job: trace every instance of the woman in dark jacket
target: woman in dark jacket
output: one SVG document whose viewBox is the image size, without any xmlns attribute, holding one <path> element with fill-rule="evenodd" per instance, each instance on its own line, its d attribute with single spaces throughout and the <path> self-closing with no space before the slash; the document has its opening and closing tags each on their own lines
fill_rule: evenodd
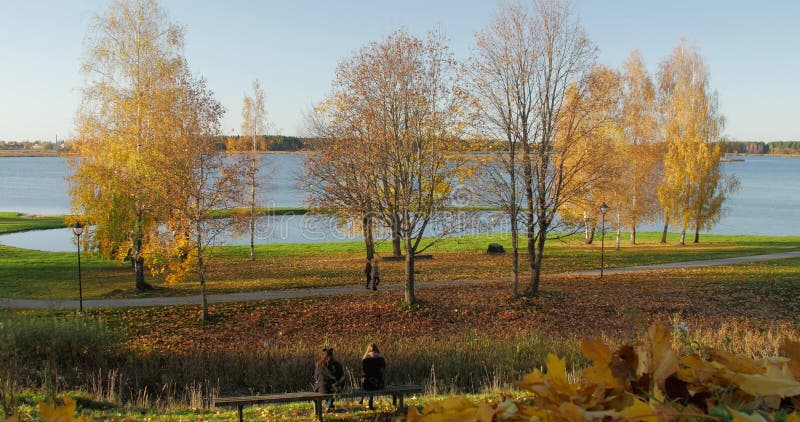
<svg viewBox="0 0 800 422">
<path fill-rule="evenodd" d="M 340 391 L 344 380 L 344 375 L 342 365 L 333 358 L 333 348 L 323 348 L 323 357 L 315 363 L 314 377 L 315 381 L 314 386 L 314 391 L 326 394 L 333 394 Z M 334 409 L 333 398 L 327 401 L 327 410 Z"/>
<path fill-rule="evenodd" d="M 362 388 L 365 390 L 379 390 L 384 388 L 384 381 L 385 359 L 380 353 L 376 344 L 372 342 L 369 346 L 362 359 L 362 367 L 364 375 L 362 381 Z M 369 396 L 369 409 L 374 409 L 373 402 L 373 396 Z"/>
</svg>

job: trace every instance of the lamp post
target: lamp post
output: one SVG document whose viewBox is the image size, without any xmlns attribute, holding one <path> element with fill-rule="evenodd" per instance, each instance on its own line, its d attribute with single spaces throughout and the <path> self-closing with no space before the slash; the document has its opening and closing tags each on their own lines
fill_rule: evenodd
<svg viewBox="0 0 800 422">
<path fill-rule="evenodd" d="M 82 234 L 84 229 L 83 225 L 79 222 L 76 222 L 72 229 L 73 233 L 76 237 L 77 241 L 77 252 L 78 272 L 79 294 L 79 309 L 81 314 L 83 314 L 82 293 L 81 267 L 80 252 L 80 238 Z"/>
<path fill-rule="evenodd" d="M 601 259 L 600 278 L 604 277 L 603 276 L 604 268 L 604 227 L 605 215 L 609 208 L 605 202 L 603 202 L 599 209 L 601 213 Z"/>
</svg>

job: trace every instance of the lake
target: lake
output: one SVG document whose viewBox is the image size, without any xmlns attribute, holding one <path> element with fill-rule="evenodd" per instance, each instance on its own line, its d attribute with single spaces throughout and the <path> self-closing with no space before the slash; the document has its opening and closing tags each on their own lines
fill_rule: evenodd
<svg viewBox="0 0 800 422">
<path fill-rule="evenodd" d="M 723 162 L 723 172 L 738 176 L 741 187 L 726 204 L 727 213 L 710 233 L 720 234 L 800 235 L 800 224 L 798 217 L 800 206 L 800 158 L 747 156 L 744 162 Z M 67 170 L 66 161 L 59 157 L 0 157 L 0 211 L 15 211 L 30 214 L 67 214 L 70 208 L 66 182 Z M 261 218 L 257 239 L 258 243 L 311 243 L 361 239 L 356 230 L 339 227 L 333 218 L 326 216 L 281 216 Z M 303 156 L 299 154 L 266 154 L 261 156 L 260 174 L 267 175 L 259 193 L 264 205 L 280 207 L 302 206 L 307 194 L 297 186 L 303 172 Z M 67 228 L 43 231 L 19 233 L 0 236 L 0 243 L 24 248 L 59 251 L 73 250 L 72 236 Z M 462 234 L 503 231 L 490 222 L 497 218 L 496 212 L 458 217 L 464 219 L 458 232 Z M 250 238 L 233 236 L 225 241 L 234 244 L 248 244 Z M 639 231 L 661 231 L 661 222 L 641 227 Z"/>
</svg>

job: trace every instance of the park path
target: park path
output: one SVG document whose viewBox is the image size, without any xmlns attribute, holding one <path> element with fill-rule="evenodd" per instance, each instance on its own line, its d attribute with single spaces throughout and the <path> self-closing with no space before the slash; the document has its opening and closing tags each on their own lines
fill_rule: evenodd
<svg viewBox="0 0 800 422">
<path fill-rule="evenodd" d="M 331 287 L 273 290 L 207 295 L 208 303 L 222 303 L 312 297 L 362 293 L 367 294 L 375 294 L 360 286 L 347 285 Z M 800 250 L 786 252 L 725 258 L 677 262 L 605 269 L 604 274 L 608 275 L 652 271 L 680 269 L 750 263 L 793 258 L 800 258 Z M 83 301 L 84 308 L 111 308 L 186 305 L 195 305 L 201 303 L 201 296 L 191 296 L 113 299 L 92 299 Z M 14 299 L 0 299 L 0 308 L 29 309 L 78 309 L 78 300 Z M 475 285 L 498 280 L 453 280 L 434 282 L 417 282 L 416 287 L 422 289 L 433 287 Z M 569 275 L 599 275 L 599 269 L 561 273 Z M 392 284 L 381 286 L 381 290 L 397 291 L 403 289 L 403 284 Z"/>
</svg>

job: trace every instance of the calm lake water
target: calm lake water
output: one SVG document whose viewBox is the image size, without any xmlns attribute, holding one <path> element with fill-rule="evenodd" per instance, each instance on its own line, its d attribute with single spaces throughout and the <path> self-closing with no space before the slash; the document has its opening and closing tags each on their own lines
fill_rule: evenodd
<svg viewBox="0 0 800 422">
<path fill-rule="evenodd" d="M 739 191 L 726 203 L 727 213 L 710 233 L 723 234 L 800 235 L 800 158 L 780 157 L 746 157 L 744 162 L 723 163 L 723 170 L 738 177 L 741 184 Z M 70 205 L 65 178 L 68 172 L 65 159 L 57 157 L 1 157 L 0 162 L 0 211 L 14 211 L 32 214 L 64 214 L 69 212 Z M 311 243 L 361 239 L 353 229 L 339 227 L 334 219 L 324 216 L 282 216 L 261 218 L 257 239 L 258 243 Z M 299 154 L 267 154 L 261 156 L 261 174 L 268 176 L 259 193 L 267 206 L 302 206 L 306 195 L 298 186 L 303 170 L 303 157 Z M 57 229 L 0 236 L 0 244 L 34 249 L 58 251 L 73 250 L 72 235 L 68 229 Z M 502 230 L 491 224 L 496 214 L 485 213 L 464 217 L 459 233 L 476 233 Z M 235 244 L 249 244 L 249 237 L 230 236 L 225 242 Z M 660 222 L 649 226 L 640 227 L 640 231 L 658 231 L 661 227 Z"/>
</svg>

